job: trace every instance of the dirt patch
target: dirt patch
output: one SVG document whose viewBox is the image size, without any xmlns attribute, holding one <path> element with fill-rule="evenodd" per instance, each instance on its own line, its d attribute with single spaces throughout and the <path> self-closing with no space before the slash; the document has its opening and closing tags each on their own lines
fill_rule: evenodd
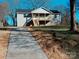
<svg viewBox="0 0 79 59">
<path fill-rule="evenodd" d="M 68 31 L 66 33 L 65 31 L 61 32 L 57 32 L 51 31 L 53 32 L 49 31 L 44 31 L 40 30 L 42 31 L 36 30 L 32 29 L 34 28 L 29 28 L 29 30 L 36 39 L 36 40 L 39 44 L 48 57 L 48 59 L 79 59 L 79 34 L 73 33 L 70 34 Z"/>
<path fill-rule="evenodd" d="M 9 33 L 11 32 L 8 31 L 0 31 L 0 59 L 5 59 L 7 50 L 8 41 L 9 37 Z"/>
<path fill-rule="evenodd" d="M 69 54 L 68 56 L 63 48 L 62 41 L 60 40 L 55 39 L 52 35 L 53 34 L 47 33 L 49 32 L 37 31 L 33 31 L 31 32 L 32 34 L 36 39 L 36 40 L 39 44 L 48 57 L 48 59 L 70 59 Z"/>
</svg>

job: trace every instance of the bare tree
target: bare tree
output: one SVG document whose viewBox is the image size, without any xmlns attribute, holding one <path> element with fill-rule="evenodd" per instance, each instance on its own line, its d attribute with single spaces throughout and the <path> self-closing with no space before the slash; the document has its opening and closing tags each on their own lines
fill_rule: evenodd
<svg viewBox="0 0 79 59">
<path fill-rule="evenodd" d="M 0 5 L 0 15 L 3 16 L 6 14 L 7 14 L 7 10 L 8 4 L 7 3 L 3 3 L 1 4 Z"/>
<path fill-rule="evenodd" d="M 8 15 L 12 18 L 13 24 L 14 27 L 16 24 L 15 14 L 16 10 L 18 7 L 17 5 L 19 4 L 19 0 L 13 0 L 12 3 L 13 4 L 12 8 L 9 9 L 9 14 Z"/>
<path fill-rule="evenodd" d="M 75 17 L 75 0 L 70 0 L 70 6 L 71 18 L 71 24 L 70 31 L 77 31 L 78 30 L 77 27 Z"/>
<path fill-rule="evenodd" d="M 5 21 L 4 17 L 8 12 L 7 13 L 8 4 L 7 3 L 3 3 L 1 4 L 0 5 L 0 19 L 3 24 L 4 24 Z"/>
<path fill-rule="evenodd" d="M 50 0 L 30 0 L 31 3 L 33 8 L 35 9 L 40 7 L 44 7 L 42 6 Z"/>
</svg>

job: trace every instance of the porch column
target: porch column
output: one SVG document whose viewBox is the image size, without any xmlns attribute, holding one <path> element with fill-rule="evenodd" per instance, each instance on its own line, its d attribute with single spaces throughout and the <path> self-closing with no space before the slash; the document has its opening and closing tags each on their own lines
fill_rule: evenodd
<svg viewBox="0 0 79 59">
<path fill-rule="evenodd" d="M 40 14 L 38 12 L 38 21 L 37 19 L 38 23 L 38 26 L 40 26 L 39 22 L 40 18 Z"/>
<path fill-rule="evenodd" d="M 45 23 L 46 26 L 46 12 L 44 15 Z"/>
<path fill-rule="evenodd" d="M 32 20 L 35 27 L 35 22 L 33 12 L 32 14 Z"/>
</svg>

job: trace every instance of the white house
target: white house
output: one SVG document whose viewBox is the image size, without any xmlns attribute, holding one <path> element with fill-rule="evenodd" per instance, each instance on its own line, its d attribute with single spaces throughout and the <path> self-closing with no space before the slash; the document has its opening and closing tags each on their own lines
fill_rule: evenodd
<svg viewBox="0 0 79 59">
<path fill-rule="evenodd" d="M 31 12 L 29 11 L 31 10 L 25 10 L 27 9 L 23 10 L 25 9 L 20 9 L 16 11 L 16 17 L 17 23 L 17 27 L 23 27 L 26 23 L 26 19 L 25 15 Z"/>
<path fill-rule="evenodd" d="M 31 10 L 32 18 L 34 26 L 47 26 L 60 24 L 61 20 L 61 16 L 60 12 L 55 10 L 51 10 L 51 11 L 44 8 L 40 8 L 36 9 L 32 11 Z"/>
<path fill-rule="evenodd" d="M 27 24 L 25 23 L 31 24 L 29 25 L 40 26 L 45 26 L 56 25 L 61 23 L 61 13 L 59 11 L 55 10 L 48 10 L 44 8 L 37 8 L 39 9 L 31 10 L 27 10 L 21 9 L 16 11 L 16 17 L 17 23 L 17 27 L 23 27 L 23 26 Z"/>
</svg>

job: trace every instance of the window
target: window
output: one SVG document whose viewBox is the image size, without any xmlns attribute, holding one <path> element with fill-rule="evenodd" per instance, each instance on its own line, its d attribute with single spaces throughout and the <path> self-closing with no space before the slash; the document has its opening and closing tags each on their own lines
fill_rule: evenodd
<svg viewBox="0 0 79 59">
<path fill-rule="evenodd" d="M 57 18 L 57 15 L 55 13 L 55 18 Z"/>
<path fill-rule="evenodd" d="M 38 17 L 38 14 L 34 14 L 34 17 Z"/>
</svg>

